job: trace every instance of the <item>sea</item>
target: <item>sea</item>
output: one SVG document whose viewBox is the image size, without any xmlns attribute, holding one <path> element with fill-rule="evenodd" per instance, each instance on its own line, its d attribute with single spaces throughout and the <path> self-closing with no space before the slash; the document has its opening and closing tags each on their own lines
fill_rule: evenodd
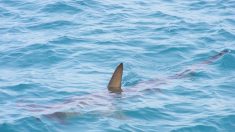
<svg viewBox="0 0 235 132">
<path fill-rule="evenodd" d="M 235 132 L 235 0 L 229 0 L 103 0 L 0 0 L 0 132 Z M 115 67 L 121 63 L 124 67 L 122 85 L 123 93 L 111 93 L 106 89 Z M 222 51 L 230 51 L 209 63 L 200 64 Z M 170 77 L 179 75 L 188 71 L 185 75 L 177 78 Z"/>
</svg>

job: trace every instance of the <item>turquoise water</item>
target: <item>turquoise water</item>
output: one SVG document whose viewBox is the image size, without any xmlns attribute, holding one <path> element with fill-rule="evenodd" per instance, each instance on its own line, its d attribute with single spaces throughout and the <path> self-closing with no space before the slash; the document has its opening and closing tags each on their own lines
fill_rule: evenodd
<svg viewBox="0 0 235 132">
<path fill-rule="evenodd" d="M 146 131 L 173 132 L 232 132 L 235 128 L 235 17 L 235 0 L 163 0 L 159 1 L 151 0 L 146 1 L 136 0 L 122 1 L 104 0 L 49 0 L 45 1 L 27 0 L 0 0 L 0 7 L 0 132 L 67 132 L 90 131 Z M 120 62 L 124 62 L 123 88 L 124 92 L 120 95 L 109 94 L 106 87 L 114 69 Z M 167 78 L 194 66 L 225 49 L 230 50 L 230 53 L 226 54 L 210 65 L 204 65 L 193 72 L 179 79 L 173 79 Z M 56 112 L 64 112 L 68 114 L 56 116 Z M 157 83 L 160 79 L 162 83 Z"/>
</svg>

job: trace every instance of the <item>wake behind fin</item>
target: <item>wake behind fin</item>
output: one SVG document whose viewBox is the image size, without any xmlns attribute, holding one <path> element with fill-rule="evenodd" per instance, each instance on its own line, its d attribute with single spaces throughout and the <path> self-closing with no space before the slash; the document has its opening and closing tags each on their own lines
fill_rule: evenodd
<svg viewBox="0 0 235 132">
<path fill-rule="evenodd" d="M 122 80 L 123 68 L 123 63 L 120 63 L 117 67 L 112 76 L 111 80 L 109 81 L 108 88 L 109 91 L 115 93 L 120 93 L 122 92 L 121 85 Z"/>
</svg>

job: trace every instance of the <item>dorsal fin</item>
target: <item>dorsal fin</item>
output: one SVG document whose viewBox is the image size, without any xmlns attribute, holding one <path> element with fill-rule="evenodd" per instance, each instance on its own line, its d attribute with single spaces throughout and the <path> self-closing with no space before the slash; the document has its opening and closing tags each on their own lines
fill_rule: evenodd
<svg viewBox="0 0 235 132">
<path fill-rule="evenodd" d="M 123 63 L 120 63 L 117 67 L 112 76 L 111 80 L 109 81 L 108 88 L 109 91 L 114 93 L 118 93 L 122 92 L 121 85 L 122 80 L 123 68 Z"/>
</svg>

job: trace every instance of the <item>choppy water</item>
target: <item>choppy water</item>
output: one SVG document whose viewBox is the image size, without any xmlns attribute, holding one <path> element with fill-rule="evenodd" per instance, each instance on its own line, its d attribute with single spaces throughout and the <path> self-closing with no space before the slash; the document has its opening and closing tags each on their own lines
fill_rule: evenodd
<svg viewBox="0 0 235 132">
<path fill-rule="evenodd" d="M 231 132 L 235 130 L 235 27 L 235 0 L 163 0 L 159 1 L 151 0 L 146 1 L 138 0 L 121 1 L 107 0 L 49 0 L 45 1 L 27 0 L 0 0 L 0 7 L 0 132 L 52 132 L 103 131 L 132 131 L 191 132 Z M 203 68 L 181 79 L 167 80 L 165 84 L 158 86 L 152 85 L 148 82 L 141 86 L 142 91 L 132 93 L 127 92 L 120 95 L 107 94 L 106 86 L 116 65 L 123 61 L 125 67 L 123 81 L 124 89 L 133 90 L 138 82 L 156 78 L 163 79 L 202 61 L 224 49 L 228 49 L 232 52 L 227 54 L 214 63 Z M 61 111 L 73 113 L 64 120 L 51 119 L 43 115 Z M 60 104 L 75 97 L 76 104 L 70 103 Z M 59 109 L 53 107 L 58 105 L 62 106 Z"/>
</svg>

